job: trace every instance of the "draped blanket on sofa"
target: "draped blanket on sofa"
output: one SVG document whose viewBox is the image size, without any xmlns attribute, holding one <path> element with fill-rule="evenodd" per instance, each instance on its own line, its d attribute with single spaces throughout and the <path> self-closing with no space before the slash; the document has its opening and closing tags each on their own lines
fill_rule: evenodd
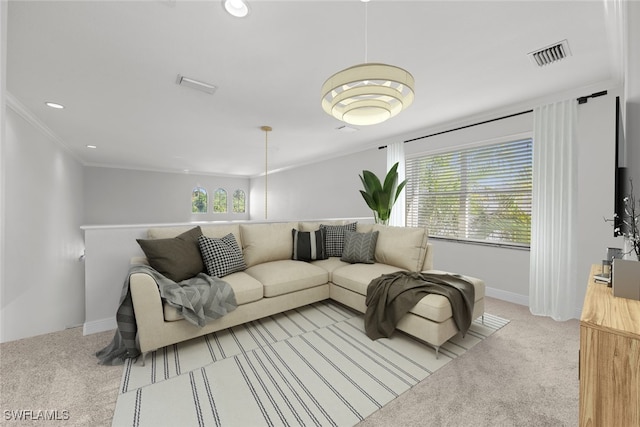
<svg viewBox="0 0 640 427">
<path fill-rule="evenodd" d="M 365 328 L 368 338 L 375 339 L 391 336 L 401 318 L 408 312 L 424 297 L 429 294 L 438 294 L 448 298 L 452 308 L 454 322 L 464 337 L 471 323 L 475 297 L 475 289 L 473 284 L 461 276 L 448 273 L 424 273 L 399 271 L 394 273 L 383 275 L 371 281 L 367 288 L 365 320 Z"/>
<path fill-rule="evenodd" d="M 179 309 L 185 320 L 197 326 L 202 327 L 209 321 L 219 318 L 234 310 L 237 306 L 233 290 L 228 283 L 218 278 L 201 273 L 194 277 L 177 283 L 165 277 L 149 266 L 143 265 L 132 265 L 125 280 L 116 316 L 117 328 L 112 342 L 106 347 L 96 353 L 100 364 L 122 364 L 125 359 L 139 356 L 140 352 L 136 343 L 137 328 L 129 286 L 130 276 L 135 273 L 147 273 L 157 282 L 161 298 L 170 305 Z"/>
</svg>

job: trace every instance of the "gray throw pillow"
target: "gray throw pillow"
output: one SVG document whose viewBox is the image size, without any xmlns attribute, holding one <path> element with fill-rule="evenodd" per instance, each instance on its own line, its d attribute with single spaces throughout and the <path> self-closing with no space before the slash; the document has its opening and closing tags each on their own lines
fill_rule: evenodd
<svg viewBox="0 0 640 427">
<path fill-rule="evenodd" d="M 343 252 L 344 242 L 344 236 L 346 231 L 350 231 L 355 232 L 356 230 L 357 223 L 356 222 L 344 225 L 327 225 L 321 224 L 320 228 L 325 230 L 325 248 L 327 257 L 341 257 Z"/>
<path fill-rule="evenodd" d="M 235 272 L 246 270 L 246 264 L 241 250 L 233 234 L 230 233 L 221 238 L 211 238 L 204 236 L 200 236 L 199 243 L 203 261 L 208 275 L 220 278 Z"/>
<path fill-rule="evenodd" d="M 375 251 L 379 232 L 375 231 L 367 233 L 359 233 L 350 231 L 346 231 L 344 237 L 344 247 L 341 261 L 352 263 L 362 263 L 371 264 L 375 263 Z"/>
<path fill-rule="evenodd" d="M 198 242 L 198 239 L 202 234 L 201 228 L 198 226 L 174 238 L 160 239 L 136 239 L 149 261 L 149 265 L 161 274 L 170 279 L 177 282 L 193 277 L 202 272 L 204 268 Z"/>
</svg>

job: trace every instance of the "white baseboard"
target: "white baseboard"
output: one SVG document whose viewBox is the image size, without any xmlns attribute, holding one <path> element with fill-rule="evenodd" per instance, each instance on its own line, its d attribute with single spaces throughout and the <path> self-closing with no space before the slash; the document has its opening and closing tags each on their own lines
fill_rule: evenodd
<svg viewBox="0 0 640 427">
<path fill-rule="evenodd" d="M 116 329 L 117 325 L 115 316 L 110 318 L 102 319 L 97 321 L 85 322 L 83 325 L 83 335 L 88 335 L 92 334 Z"/>
<path fill-rule="evenodd" d="M 517 304 L 527 306 L 529 306 L 529 299 L 528 295 L 523 295 L 490 287 L 486 287 L 485 291 L 485 295 L 490 297 Z"/>
<path fill-rule="evenodd" d="M 486 287 L 485 291 L 485 295 L 491 297 L 505 301 L 529 307 L 529 299 L 528 295 L 523 295 L 490 287 Z M 574 310 L 574 319 L 580 319 L 581 315 L 582 307 L 576 307 Z"/>
</svg>

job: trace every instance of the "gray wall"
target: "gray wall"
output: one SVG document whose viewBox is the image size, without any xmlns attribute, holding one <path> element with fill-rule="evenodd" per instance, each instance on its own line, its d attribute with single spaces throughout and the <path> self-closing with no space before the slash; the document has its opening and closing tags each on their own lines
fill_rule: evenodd
<svg viewBox="0 0 640 427">
<path fill-rule="evenodd" d="M 319 219 L 353 217 L 372 217 L 372 212 L 366 205 L 359 192 L 362 187 L 359 176 L 364 169 L 371 170 L 379 176 L 385 173 L 386 165 L 386 151 L 375 148 L 361 152 L 317 163 L 302 166 L 268 175 L 267 220 L 308 219 Z M 251 220 L 265 220 L 264 185 L 264 176 L 251 179 Z"/>
<path fill-rule="evenodd" d="M 81 324 L 84 320 L 84 268 L 79 258 L 85 248 L 80 227 L 83 221 L 82 189 L 83 191 L 83 166 L 32 121 L 27 120 L 10 108 L 6 108 L 6 133 L 3 143 L 5 216 L 3 273 L 4 277 L 1 317 L 0 342 L 8 341 L 55 331 Z"/>
<path fill-rule="evenodd" d="M 238 189 L 243 190 L 249 201 L 249 178 L 156 172 L 97 167 L 85 167 L 85 182 L 84 191 L 85 217 L 84 221 L 86 225 L 138 224 L 161 223 L 177 223 L 195 221 L 244 220 L 249 218 L 249 206 L 244 214 L 231 213 L 231 201 L 233 192 Z M 195 186 L 205 187 L 209 194 L 209 211 L 205 214 L 191 214 L 191 192 Z M 227 213 L 212 213 L 213 192 L 218 188 L 224 188 L 227 192 L 229 205 Z"/>
</svg>

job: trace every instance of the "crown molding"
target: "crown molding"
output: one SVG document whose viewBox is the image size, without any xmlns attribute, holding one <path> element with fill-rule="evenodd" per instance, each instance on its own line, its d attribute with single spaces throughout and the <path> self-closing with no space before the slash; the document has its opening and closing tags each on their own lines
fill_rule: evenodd
<svg viewBox="0 0 640 427">
<path fill-rule="evenodd" d="M 85 162 L 54 132 L 41 121 L 36 115 L 17 99 L 17 98 L 7 91 L 5 94 L 7 107 L 11 108 L 15 112 L 22 118 L 39 131 L 49 139 L 57 144 L 82 165 L 85 166 Z"/>
</svg>

